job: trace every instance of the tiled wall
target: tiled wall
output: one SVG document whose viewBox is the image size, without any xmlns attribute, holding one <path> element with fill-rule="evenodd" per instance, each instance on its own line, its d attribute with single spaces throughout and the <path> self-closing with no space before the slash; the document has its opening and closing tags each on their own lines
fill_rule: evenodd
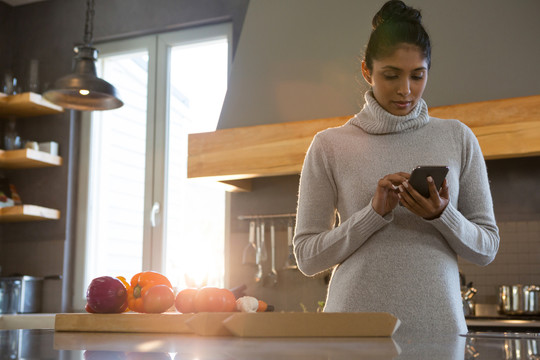
<svg viewBox="0 0 540 360">
<path fill-rule="evenodd" d="M 469 263 L 464 260 L 459 259 L 460 270 L 466 277 L 467 282 L 473 282 L 473 286 L 478 290 L 476 297 L 477 303 L 497 303 L 498 285 L 528 284 L 540 284 L 540 219 L 531 221 L 510 221 L 498 223 L 501 241 L 499 251 L 494 261 L 487 266 L 482 267 Z"/>
<path fill-rule="evenodd" d="M 519 283 L 540 284 L 540 191 L 536 191 L 540 184 L 540 157 L 487 161 L 488 173 L 490 179 L 496 218 L 500 231 L 501 243 L 497 258 L 485 268 L 459 260 L 460 269 L 477 290 L 476 302 L 496 304 L 498 286 L 504 284 L 510 285 Z M 267 288 L 253 281 L 254 270 L 241 265 L 241 253 L 247 242 L 248 223 L 236 220 L 239 215 L 258 214 L 295 213 L 299 176 L 283 176 L 281 177 L 254 179 L 253 191 L 249 193 L 232 193 L 231 198 L 231 222 L 229 244 L 229 277 L 228 281 L 231 286 L 246 284 L 250 293 L 269 300 L 283 310 L 298 310 L 301 302 L 311 310 L 315 309 L 318 300 L 324 299 L 326 291 L 324 277 L 312 278 L 305 277 L 296 271 L 280 272 L 280 284 L 275 288 Z M 286 236 L 283 225 L 277 231 L 279 264 L 284 261 L 286 253 Z M 267 263 L 264 270 L 268 269 Z"/>
</svg>

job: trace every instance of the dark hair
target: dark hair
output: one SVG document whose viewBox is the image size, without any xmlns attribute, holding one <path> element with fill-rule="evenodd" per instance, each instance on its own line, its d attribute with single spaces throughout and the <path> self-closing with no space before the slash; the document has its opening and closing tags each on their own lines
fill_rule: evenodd
<svg viewBox="0 0 540 360">
<path fill-rule="evenodd" d="M 391 54 L 395 49 L 396 45 L 403 43 L 413 44 L 419 47 L 423 54 L 427 62 L 429 70 L 431 63 L 431 46 L 429 37 L 421 22 L 422 17 L 420 11 L 408 6 L 399 0 L 390 0 L 384 4 L 374 17 L 372 21 L 373 28 L 365 53 L 364 59 L 369 70 L 372 71 L 373 59 L 380 59 Z"/>
</svg>

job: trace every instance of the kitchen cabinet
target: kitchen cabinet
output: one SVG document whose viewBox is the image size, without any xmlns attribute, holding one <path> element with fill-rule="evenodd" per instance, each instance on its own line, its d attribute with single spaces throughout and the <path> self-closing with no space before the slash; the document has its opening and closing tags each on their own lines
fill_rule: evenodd
<svg viewBox="0 0 540 360">
<path fill-rule="evenodd" d="M 232 191 L 250 191 L 250 178 L 273 176 L 300 174 L 305 154 L 315 134 L 325 129 L 343 125 L 352 115 L 332 118 L 291 122 L 227 129 L 206 133 L 190 134 L 188 141 L 188 178 L 204 178 L 221 182 L 230 186 Z M 498 159 L 540 155 L 540 95 L 503 99 L 430 108 L 430 116 L 446 119 L 458 119 L 470 127 L 477 137 L 483 152 L 485 159 Z"/>
<path fill-rule="evenodd" d="M 14 118 L 38 116 L 56 114 L 63 112 L 62 108 L 49 102 L 42 98 L 39 94 L 29 92 L 20 94 L 2 97 L 0 99 L 0 118 Z M 43 152 L 31 149 L 19 149 L 17 150 L 0 150 L 0 169 L 21 169 L 41 167 L 62 166 L 62 158 L 58 156 Z M 35 205 L 24 204 L 16 206 L 0 208 L 0 222 L 14 222 L 43 220 L 60 218 L 60 211 L 55 209 L 51 209 Z"/>
</svg>

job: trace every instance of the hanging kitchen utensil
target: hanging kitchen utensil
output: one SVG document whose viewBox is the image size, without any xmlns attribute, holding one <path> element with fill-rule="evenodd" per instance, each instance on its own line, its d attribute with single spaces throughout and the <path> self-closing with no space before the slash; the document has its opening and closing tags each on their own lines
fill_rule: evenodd
<svg viewBox="0 0 540 360">
<path fill-rule="evenodd" d="M 248 243 L 244 249 L 243 253 L 242 264 L 247 265 L 256 265 L 256 259 L 257 247 L 255 241 L 255 228 L 256 224 L 254 220 L 249 221 L 249 228 Z"/>
<path fill-rule="evenodd" d="M 284 270 L 297 269 L 298 269 L 297 263 L 296 260 L 294 253 L 293 238 L 293 223 L 292 218 L 289 218 L 288 224 L 287 227 L 288 249 L 288 255 L 287 259 L 283 268 Z"/>
<path fill-rule="evenodd" d="M 260 237 L 261 241 L 260 246 L 261 258 L 261 262 L 267 261 L 268 257 L 268 255 L 265 240 L 265 224 L 264 220 L 260 220 Z"/>
<path fill-rule="evenodd" d="M 255 274 L 255 279 L 254 277 L 255 282 L 260 282 L 263 276 L 263 271 L 261 261 L 262 254 L 261 253 L 262 246 L 261 245 L 261 230 L 260 223 L 261 222 L 257 221 L 255 234 L 256 232 L 256 260 L 257 270 Z"/>
<path fill-rule="evenodd" d="M 272 220 L 270 227 L 270 231 L 271 253 L 271 271 L 266 275 L 264 283 L 265 286 L 273 286 L 277 285 L 278 279 L 278 275 L 277 271 L 275 267 L 275 226 L 273 221 Z"/>
</svg>

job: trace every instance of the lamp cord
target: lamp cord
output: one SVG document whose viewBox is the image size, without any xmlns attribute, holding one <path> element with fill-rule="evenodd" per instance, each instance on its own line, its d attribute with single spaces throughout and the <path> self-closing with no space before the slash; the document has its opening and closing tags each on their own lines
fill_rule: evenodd
<svg viewBox="0 0 540 360">
<path fill-rule="evenodd" d="M 85 28 L 84 41 L 85 45 L 92 45 L 93 39 L 93 28 L 94 6 L 94 0 L 87 0 L 87 4 L 86 19 Z"/>
</svg>

